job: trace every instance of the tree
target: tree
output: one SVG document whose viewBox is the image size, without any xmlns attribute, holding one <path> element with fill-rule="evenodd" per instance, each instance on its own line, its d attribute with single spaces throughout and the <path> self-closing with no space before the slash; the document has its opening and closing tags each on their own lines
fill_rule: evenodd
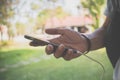
<svg viewBox="0 0 120 80">
<path fill-rule="evenodd" d="M 0 0 L 0 24 L 2 24 L 7 25 L 8 29 L 11 28 L 9 26 L 11 25 L 10 21 L 10 17 L 11 19 L 13 17 L 15 13 L 14 10 L 16 7 L 15 5 L 18 4 L 19 0 Z M 2 31 L 0 31 L 1 33 L 2 36 Z M 9 30 L 8 30 L 8 31 L 9 31 Z"/>
<path fill-rule="evenodd" d="M 14 3 L 14 5 L 18 3 L 18 0 L 0 0 L 0 23 L 5 24 L 9 23 L 8 22 L 8 19 L 14 16 L 15 13 L 14 12 L 15 6 L 13 6 Z"/>
<path fill-rule="evenodd" d="M 62 7 L 62 6 L 55 4 L 58 3 L 56 2 L 60 0 L 46 0 L 48 1 L 44 2 L 44 0 L 40 0 L 42 4 L 43 2 L 43 5 L 44 5 L 48 4 L 46 5 L 48 6 L 44 6 L 46 7 L 43 6 L 44 8 L 40 7 L 41 9 L 38 14 L 37 19 L 36 17 L 36 22 L 35 29 L 42 29 L 42 33 L 44 30 L 45 24 L 47 19 L 51 19 L 51 24 L 52 22 L 52 18 L 54 17 L 58 18 L 62 18 L 69 15 L 69 14 L 64 11 Z M 36 7 L 35 5 L 35 3 L 33 8 L 36 9 L 38 9 L 37 5 Z M 52 5 L 51 3 L 52 1 Z"/>
<path fill-rule="evenodd" d="M 92 16 L 93 16 L 95 24 L 93 25 L 95 29 L 96 28 L 99 27 L 100 19 L 102 8 L 105 3 L 105 0 L 81 0 L 81 2 L 84 8 L 87 8 Z"/>
</svg>

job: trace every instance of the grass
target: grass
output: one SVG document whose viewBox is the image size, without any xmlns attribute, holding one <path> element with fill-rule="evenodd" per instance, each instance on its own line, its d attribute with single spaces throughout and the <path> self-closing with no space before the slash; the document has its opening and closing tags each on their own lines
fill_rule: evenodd
<svg viewBox="0 0 120 80">
<path fill-rule="evenodd" d="M 33 48 L 9 49 L 2 49 L 0 52 L 0 80 L 100 80 L 100 77 L 103 71 L 100 65 L 94 62 L 83 56 L 80 57 L 72 60 L 70 61 L 66 61 L 61 58 L 59 59 L 54 58 L 51 54 L 51 56 L 45 55 L 44 48 L 45 47 L 41 47 L 37 48 Z M 106 72 L 105 73 L 104 80 L 112 80 L 112 74 L 113 70 L 109 61 L 106 54 L 104 49 L 100 49 L 102 50 L 92 51 L 87 55 L 97 60 L 103 64 L 105 68 Z"/>
</svg>

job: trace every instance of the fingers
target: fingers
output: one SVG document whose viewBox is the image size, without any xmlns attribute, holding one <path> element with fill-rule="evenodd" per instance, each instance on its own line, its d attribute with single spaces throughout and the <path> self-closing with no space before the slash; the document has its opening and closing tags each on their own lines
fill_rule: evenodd
<svg viewBox="0 0 120 80">
<path fill-rule="evenodd" d="M 65 47 L 62 43 L 61 45 L 58 45 L 60 46 L 56 48 L 56 50 L 53 49 L 55 48 L 51 45 L 48 45 L 46 48 L 46 53 L 49 55 L 53 53 L 53 55 L 57 58 L 63 57 L 63 59 L 67 60 L 71 60 L 72 59 L 80 56 L 81 55 L 76 53 L 72 50 L 74 49 L 65 49 Z"/>
<path fill-rule="evenodd" d="M 65 48 L 63 44 L 62 44 L 60 45 L 59 46 L 56 50 L 55 49 L 54 56 L 57 58 L 63 57 L 62 56 L 65 50 Z"/>
<path fill-rule="evenodd" d="M 45 49 L 46 53 L 49 55 L 53 53 L 54 51 L 54 47 L 50 44 L 48 44 Z"/>
<path fill-rule="evenodd" d="M 44 46 L 48 44 L 48 42 L 42 41 L 38 41 L 34 40 L 30 42 L 29 45 L 32 46 Z"/>
<path fill-rule="evenodd" d="M 31 46 L 39 46 L 39 42 L 38 42 L 33 41 L 28 44 Z"/>
<path fill-rule="evenodd" d="M 62 44 L 57 47 L 50 44 L 46 47 L 45 51 L 46 49 L 46 52 L 48 55 L 54 53 L 54 56 L 57 58 L 61 57 L 65 49 L 64 45 Z"/>
<path fill-rule="evenodd" d="M 72 58 L 73 50 L 71 49 L 67 49 L 69 50 L 65 53 L 68 53 L 64 55 L 63 58 L 66 60 L 71 60 Z"/>
<path fill-rule="evenodd" d="M 60 35 L 64 34 L 64 33 L 66 29 L 54 28 L 49 28 L 51 29 L 46 29 L 45 32 L 49 34 L 55 35 L 58 34 L 62 34 Z"/>
<path fill-rule="evenodd" d="M 80 56 L 80 54 L 76 53 L 75 53 L 73 49 L 68 49 L 68 50 L 64 56 L 63 57 L 66 61 L 67 59 L 67 61 Z"/>
</svg>

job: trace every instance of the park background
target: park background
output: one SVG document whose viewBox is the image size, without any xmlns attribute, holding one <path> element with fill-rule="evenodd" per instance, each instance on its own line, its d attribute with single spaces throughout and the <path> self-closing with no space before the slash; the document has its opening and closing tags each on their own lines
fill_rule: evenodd
<svg viewBox="0 0 120 80">
<path fill-rule="evenodd" d="M 66 61 L 62 58 L 58 59 L 54 58 L 53 55 L 49 55 L 49 56 L 45 54 L 45 47 L 33 47 L 28 45 L 30 41 L 24 38 L 24 34 L 34 35 L 41 38 L 51 38 L 56 37 L 47 34 L 43 31 L 47 28 L 68 28 L 82 33 L 82 28 L 86 27 L 87 28 L 87 32 L 85 33 L 90 33 L 94 31 L 95 29 L 99 28 L 104 21 L 105 16 L 104 15 L 106 0 L 0 0 L 0 80 L 100 80 L 102 75 L 103 75 L 103 70 L 100 64 L 97 63 L 91 60 L 84 56 L 74 59 L 70 61 Z M 98 61 L 103 65 L 105 69 L 104 78 L 103 80 L 112 80 L 112 77 L 113 69 L 107 56 L 106 52 L 104 48 L 98 50 L 89 52 L 87 55 Z"/>
</svg>

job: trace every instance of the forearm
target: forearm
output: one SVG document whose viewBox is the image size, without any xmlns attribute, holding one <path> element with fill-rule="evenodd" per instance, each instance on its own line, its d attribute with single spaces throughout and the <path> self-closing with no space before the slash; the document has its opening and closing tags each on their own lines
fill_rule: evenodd
<svg viewBox="0 0 120 80">
<path fill-rule="evenodd" d="M 104 37 L 106 30 L 105 31 L 104 27 L 102 27 L 96 30 L 96 31 L 91 34 L 87 34 L 87 35 L 91 42 L 91 50 L 94 50 L 104 47 Z"/>
<path fill-rule="evenodd" d="M 106 19 L 102 27 L 101 27 L 94 32 L 90 34 L 87 34 L 87 35 L 91 42 L 91 50 L 94 50 L 104 47 L 104 40 L 106 31 L 109 24 L 110 20 L 111 19 L 107 18 Z"/>
</svg>

